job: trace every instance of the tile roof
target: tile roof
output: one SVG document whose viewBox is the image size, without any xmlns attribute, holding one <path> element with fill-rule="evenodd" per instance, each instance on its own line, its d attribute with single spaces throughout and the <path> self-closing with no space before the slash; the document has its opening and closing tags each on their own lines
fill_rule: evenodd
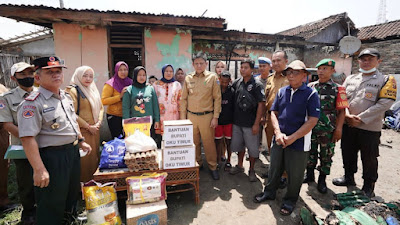
<svg viewBox="0 0 400 225">
<path fill-rule="evenodd" d="M 358 38 L 363 41 L 372 40 L 384 40 L 390 38 L 400 38 L 400 20 L 394 20 L 396 21 L 391 21 L 386 23 L 378 24 L 370 26 L 359 28 L 359 31 L 357 35 Z"/>
<path fill-rule="evenodd" d="M 302 25 L 277 33 L 278 34 L 284 35 L 297 36 L 305 38 L 306 40 L 311 38 L 313 37 L 326 28 L 335 23 L 345 21 L 347 20 L 351 22 L 350 23 L 351 28 L 354 28 L 354 24 L 348 17 L 347 13 L 345 11 L 344 13 L 333 15 L 323 19 Z M 345 25 L 347 30 L 347 25 L 345 22 L 343 25 Z"/>
<path fill-rule="evenodd" d="M 136 11 L 130 12 L 126 12 L 115 10 L 109 10 L 103 11 L 105 10 L 89 9 L 83 9 L 63 8 L 56 7 L 41 5 L 27 5 L 23 4 L 19 5 L 13 4 L 0 4 L 0 6 L 6 6 L 31 9 L 42 9 L 61 10 L 65 10 L 75 12 L 83 12 L 102 13 L 106 13 L 123 14 L 128 15 L 126 14 L 135 15 L 149 16 L 170 17 L 182 18 L 201 19 L 220 20 L 224 21 L 226 19 L 222 18 L 218 18 L 204 17 L 199 16 L 199 17 L 185 15 L 181 15 L 177 16 L 177 15 L 168 14 L 160 13 L 161 14 L 148 13 L 134 12 Z"/>
</svg>

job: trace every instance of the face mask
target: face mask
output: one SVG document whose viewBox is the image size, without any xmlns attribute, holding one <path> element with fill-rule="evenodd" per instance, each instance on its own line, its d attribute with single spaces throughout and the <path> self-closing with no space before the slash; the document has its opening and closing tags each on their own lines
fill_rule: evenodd
<svg viewBox="0 0 400 225">
<path fill-rule="evenodd" d="M 26 87 L 28 88 L 33 86 L 34 82 L 34 78 L 32 77 L 28 77 L 21 79 L 17 79 L 17 81 L 21 86 Z"/>
<path fill-rule="evenodd" d="M 376 71 L 376 67 L 373 68 L 369 70 L 365 70 L 361 68 L 360 67 L 359 72 L 366 74 L 372 73 Z"/>
</svg>

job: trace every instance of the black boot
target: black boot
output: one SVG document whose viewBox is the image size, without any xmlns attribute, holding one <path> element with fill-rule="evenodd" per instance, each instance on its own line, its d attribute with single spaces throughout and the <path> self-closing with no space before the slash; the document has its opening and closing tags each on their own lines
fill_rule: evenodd
<svg viewBox="0 0 400 225">
<path fill-rule="evenodd" d="M 312 168 L 307 168 L 306 174 L 305 174 L 304 178 L 303 183 L 308 183 L 315 182 L 315 180 L 314 169 Z"/>
<path fill-rule="evenodd" d="M 334 178 L 332 181 L 333 184 L 337 186 L 355 186 L 356 184 L 354 178 L 354 174 L 344 174 L 346 175 L 339 178 Z"/>
<path fill-rule="evenodd" d="M 362 191 L 364 192 L 367 197 L 371 198 L 375 197 L 374 189 L 375 185 L 375 183 L 373 182 L 364 181 L 364 186 L 363 184 Z"/>
<path fill-rule="evenodd" d="M 317 188 L 320 193 L 326 194 L 327 192 L 326 177 L 326 175 L 322 173 L 320 173 L 318 180 Z"/>
</svg>

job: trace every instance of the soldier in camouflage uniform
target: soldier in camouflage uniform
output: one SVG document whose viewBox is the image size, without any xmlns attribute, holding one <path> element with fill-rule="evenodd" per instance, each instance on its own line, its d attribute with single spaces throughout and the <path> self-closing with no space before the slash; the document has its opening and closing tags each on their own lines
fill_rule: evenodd
<svg viewBox="0 0 400 225">
<path fill-rule="evenodd" d="M 309 84 L 309 86 L 316 89 L 320 98 L 321 111 L 320 112 L 320 117 L 317 124 L 312 130 L 311 143 L 311 148 L 309 158 L 307 165 L 307 172 L 303 183 L 314 182 L 314 170 L 317 164 L 318 158 L 320 158 L 320 164 L 318 167 L 320 174 L 317 188 L 320 193 L 327 193 L 327 188 L 325 180 L 327 175 L 329 175 L 332 162 L 332 158 L 334 154 L 335 142 L 341 139 L 342 129 L 345 116 L 345 110 L 348 106 L 345 89 L 332 81 L 331 77 L 334 72 L 335 61 L 331 59 L 323 59 L 316 65 L 319 80 Z M 318 153 L 318 146 L 320 146 L 320 150 Z"/>
</svg>

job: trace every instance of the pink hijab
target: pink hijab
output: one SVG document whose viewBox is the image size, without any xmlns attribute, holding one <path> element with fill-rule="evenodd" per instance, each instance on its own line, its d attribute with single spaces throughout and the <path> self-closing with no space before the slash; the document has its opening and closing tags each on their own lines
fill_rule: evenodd
<svg viewBox="0 0 400 225">
<path fill-rule="evenodd" d="M 114 76 L 105 83 L 111 86 L 120 93 L 121 93 L 122 89 L 127 86 L 132 85 L 132 79 L 128 77 L 124 78 L 126 79 L 121 79 L 118 75 L 118 71 L 121 65 L 125 65 L 129 71 L 129 68 L 127 64 L 123 61 L 118 61 L 120 62 L 116 63 L 114 71 Z"/>
</svg>

